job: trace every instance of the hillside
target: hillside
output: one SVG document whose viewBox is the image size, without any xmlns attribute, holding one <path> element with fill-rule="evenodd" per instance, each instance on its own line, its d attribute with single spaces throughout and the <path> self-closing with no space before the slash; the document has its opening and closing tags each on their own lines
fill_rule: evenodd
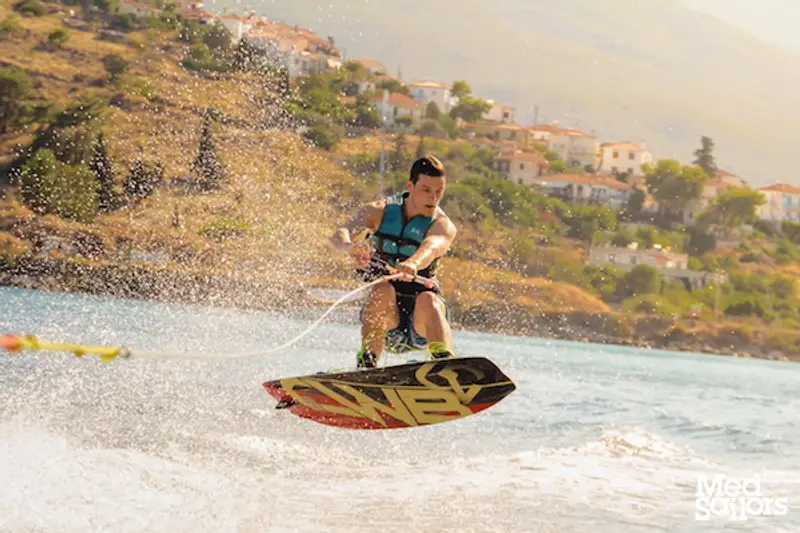
<svg viewBox="0 0 800 533">
<path fill-rule="evenodd" d="M 124 43 L 100 40 L 95 31 L 68 30 L 68 38 L 58 46 L 42 46 L 62 24 L 63 13 L 53 4 L 49 15 L 20 20 L 21 32 L 0 41 L 0 67 L 20 69 L 30 77 L 38 97 L 65 108 L 76 98 L 98 97 L 108 100 L 92 126 L 105 135 L 118 189 L 126 190 L 136 160 L 162 168 L 163 178 L 150 194 L 135 195 L 128 190 L 125 202 L 85 223 L 36 212 L 24 204 L 19 187 L 4 187 L 0 208 L 0 285 L 65 290 L 268 309 L 317 305 L 304 290 L 311 287 L 357 287 L 350 265 L 329 250 L 326 237 L 356 203 L 375 197 L 375 181 L 348 166 L 354 156 L 374 157 L 379 142 L 372 136 L 342 140 L 331 153 L 311 146 L 297 134 L 270 77 L 244 72 L 200 74 L 179 66 L 193 47 L 165 27 L 128 32 Z M 622 313 L 600 297 L 621 280 L 615 275 L 584 270 L 585 246 L 565 233 L 566 217 L 573 217 L 574 229 L 603 209 L 570 209 L 521 187 L 492 178 L 459 177 L 464 169 L 453 157 L 467 154 L 464 141 L 437 140 L 430 148 L 452 162 L 451 207 L 463 208 L 467 199 L 486 217 L 479 222 L 458 218 L 460 234 L 452 255 L 444 259 L 444 285 L 456 325 L 479 330 L 783 358 L 797 357 L 799 335 L 790 319 L 765 324 L 754 316 L 711 323 L 708 316 L 680 319 L 680 308 L 669 316 L 649 316 L 638 311 Z M 205 117 L 213 117 L 210 127 L 214 147 L 228 173 L 220 190 L 201 192 L 191 187 L 198 177 L 192 169 Z M 0 150 L 7 164 L 24 147 L 49 130 L 43 122 L 0 135 Z M 103 65 L 110 53 L 130 61 L 130 67 L 113 81 Z M 795 266 L 776 263 L 770 267 L 776 276 Z M 764 242 L 763 254 L 774 254 L 772 243 Z M 413 147 L 419 139 L 410 134 L 406 142 Z M 0 19 L 8 13 L 7 4 L 1 4 Z"/>
<path fill-rule="evenodd" d="M 589 0 L 511 0 L 494 4 L 474 0 L 431 2 L 408 0 L 401 9 L 387 0 L 364 2 L 342 1 L 322 6 L 309 0 L 268 3 L 257 9 L 263 14 L 309 27 L 324 35 L 333 34 L 350 57 L 371 57 L 382 61 L 394 76 L 401 65 L 404 79 L 468 80 L 478 95 L 515 105 L 520 122 L 532 122 L 535 104 L 539 107 L 539 121 L 560 120 L 562 125 L 593 131 L 604 141 L 645 141 L 656 157 L 690 161 L 702 134 L 714 138 L 717 144 L 720 163 L 750 181 L 753 186 L 794 179 L 797 162 L 793 155 L 794 133 L 800 125 L 800 105 L 792 91 L 800 82 L 800 59 L 761 42 L 709 16 L 691 10 L 678 0 L 610 0 L 602 3 Z M 218 9 L 236 7 L 223 1 Z M 419 24 L 419 13 L 424 13 L 425 23 Z M 435 34 L 435 49 L 429 37 Z"/>
</svg>

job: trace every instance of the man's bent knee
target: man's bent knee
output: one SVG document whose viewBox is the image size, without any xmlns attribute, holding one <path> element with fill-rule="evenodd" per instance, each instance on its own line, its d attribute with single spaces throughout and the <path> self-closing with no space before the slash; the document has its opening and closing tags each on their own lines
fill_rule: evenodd
<svg viewBox="0 0 800 533">
<path fill-rule="evenodd" d="M 438 315 L 444 318 L 445 312 L 444 301 L 434 293 L 429 291 L 420 293 L 417 297 L 415 306 L 420 312 L 420 313 L 426 317 L 432 317 Z"/>
</svg>

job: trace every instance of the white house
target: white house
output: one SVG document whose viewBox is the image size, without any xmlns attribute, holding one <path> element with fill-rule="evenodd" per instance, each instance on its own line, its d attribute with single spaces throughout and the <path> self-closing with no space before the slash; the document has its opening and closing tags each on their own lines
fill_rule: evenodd
<svg viewBox="0 0 800 533">
<path fill-rule="evenodd" d="M 608 176 L 573 174 L 561 173 L 542 176 L 535 180 L 538 185 L 544 188 L 549 195 L 561 198 L 566 201 L 608 205 L 617 208 L 621 208 L 626 204 L 633 189 L 631 185 L 617 180 Z"/>
<path fill-rule="evenodd" d="M 386 73 L 386 69 L 384 65 L 377 60 L 369 59 L 354 59 L 354 61 L 362 65 L 365 69 L 374 74 L 381 74 Z"/>
<path fill-rule="evenodd" d="M 761 219 L 777 223 L 785 221 L 800 222 L 800 187 L 794 185 L 778 182 L 779 183 L 758 189 L 764 197 L 767 202 L 758 208 L 758 215 Z"/>
<path fill-rule="evenodd" d="M 491 104 L 491 108 L 484 114 L 483 119 L 490 121 L 509 124 L 515 124 L 515 109 L 511 106 L 506 105 L 495 102 L 492 100 L 487 100 L 488 103 Z"/>
<path fill-rule="evenodd" d="M 576 130 L 563 129 L 551 132 L 547 141 L 549 149 L 557 154 L 565 161 L 569 164 L 595 167 L 598 149 L 598 142 L 596 136 Z"/>
<path fill-rule="evenodd" d="M 734 185 L 718 179 L 711 179 L 706 182 L 704 186 L 699 199 L 688 202 L 682 212 L 683 224 L 693 224 L 698 216 L 709 206 L 713 203 L 714 199 L 724 190 Z"/>
<path fill-rule="evenodd" d="M 510 181 L 517 184 L 531 186 L 538 183 L 538 179 L 546 173 L 549 163 L 542 155 L 537 152 L 527 152 L 516 150 L 504 152 L 494 157 L 493 162 L 493 168 L 502 175 L 505 180 Z"/>
<path fill-rule="evenodd" d="M 628 142 L 620 143 L 604 143 L 600 145 L 598 160 L 596 166 L 598 173 L 606 174 L 629 173 L 634 177 L 639 177 L 643 176 L 642 165 L 654 162 L 652 154 L 642 146 Z"/>
<path fill-rule="evenodd" d="M 548 142 L 552 134 L 562 131 L 561 129 L 554 125 L 535 125 L 527 128 L 530 134 L 531 141 Z"/>
<path fill-rule="evenodd" d="M 453 99 L 451 93 L 451 88 L 449 84 L 432 81 L 420 81 L 408 85 L 412 98 L 422 103 L 423 108 L 427 107 L 430 102 L 434 102 L 442 113 L 446 113 L 450 111 L 453 103 Z"/>
<path fill-rule="evenodd" d="M 239 43 L 245 35 L 249 33 L 253 28 L 253 26 L 249 20 L 245 17 L 237 15 L 224 15 L 218 19 L 221 24 L 230 31 L 232 38 L 232 42 L 234 45 Z"/>
<path fill-rule="evenodd" d="M 593 265 L 609 264 L 625 269 L 629 269 L 639 265 L 648 265 L 658 269 L 671 269 L 684 270 L 688 269 L 688 255 L 677 253 L 657 247 L 640 251 L 637 246 L 623 247 L 603 246 L 591 248 L 587 263 Z"/>
<path fill-rule="evenodd" d="M 424 111 L 423 105 L 419 102 L 401 93 L 391 93 L 387 100 L 385 109 L 383 109 L 383 96 L 377 96 L 373 97 L 369 100 L 372 105 L 378 108 L 379 112 L 386 120 L 386 124 L 391 125 L 395 123 L 397 118 L 403 116 L 407 116 L 412 118 L 416 122 L 421 121 Z"/>
<path fill-rule="evenodd" d="M 735 187 L 746 188 L 748 187 L 747 183 L 745 180 L 734 174 L 725 170 L 717 169 L 713 177 L 719 180 L 729 184 Z"/>
</svg>

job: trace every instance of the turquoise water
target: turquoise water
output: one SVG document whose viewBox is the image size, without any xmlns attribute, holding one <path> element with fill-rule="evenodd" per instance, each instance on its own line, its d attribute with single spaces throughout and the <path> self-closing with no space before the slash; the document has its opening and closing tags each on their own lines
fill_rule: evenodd
<svg viewBox="0 0 800 533">
<path fill-rule="evenodd" d="M 273 409 L 274 402 L 259 386 L 265 380 L 352 365 L 359 332 L 353 325 L 325 323 L 291 349 L 263 358 L 224 361 L 131 359 L 104 364 L 63 354 L 0 354 L 0 531 L 75 532 L 97 531 L 292 532 L 330 531 L 511 532 L 800 531 L 800 365 L 785 363 L 460 332 L 455 335 L 460 355 L 488 355 L 519 385 L 517 391 L 492 409 L 461 421 L 410 430 L 359 432 L 324 427 Z M 263 313 L 0 288 L 0 332 L 34 332 L 47 339 L 126 345 L 141 349 L 230 354 L 267 349 L 295 336 L 312 322 Z M 760 474 L 764 495 L 786 498 L 790 509 L 784 516 L 758 517 L 742 522 L 694 520 L 697 476 L 719 473 L 740 480 Z"/>
</svg>

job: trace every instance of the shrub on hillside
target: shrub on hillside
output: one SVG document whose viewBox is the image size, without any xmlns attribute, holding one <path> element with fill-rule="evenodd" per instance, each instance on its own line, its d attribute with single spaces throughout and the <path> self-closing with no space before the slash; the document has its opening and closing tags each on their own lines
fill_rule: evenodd
<svg viewBox="0 0 800 533">
<path fill-rule="evenodd" d="M 24 202 L 34 211 L 41 214 L 53 214 L 62 218 L 91 223 L 98 210 L 98 191 L 99 185 L 93 173 L 84 165 L 69 165 L 59 162 L 51 150 L 41 148 L 21 167 L 21 191 Z"/>
<path fill-rule="evenodd" d="M 14 10 L 25 16 L 37 17 L 46 14 L 46 9 L 44 5 L 37 0 L 20 0 L 12 6 Z"/>
<path fill-rule="evenodd" d="M 617 295 L 622 298 L 655 293 L 659 292 L 662 282 L 662 278 L 656 269 L 649 265 L 638 265 L 624 274 L 624 275 L 619 281 L 617 288 Z"/>
<path fill-rule="evenodd" d="M 131 200 L 136 201 L 143 199 L 152 195 L 156 188 L 163 180 L 163 167 L 159 164 L 152 164 L 146 163 L 140 159 L 136 159 L 131 166 L 123 187 L 124 192 Z"/>
</svg>

